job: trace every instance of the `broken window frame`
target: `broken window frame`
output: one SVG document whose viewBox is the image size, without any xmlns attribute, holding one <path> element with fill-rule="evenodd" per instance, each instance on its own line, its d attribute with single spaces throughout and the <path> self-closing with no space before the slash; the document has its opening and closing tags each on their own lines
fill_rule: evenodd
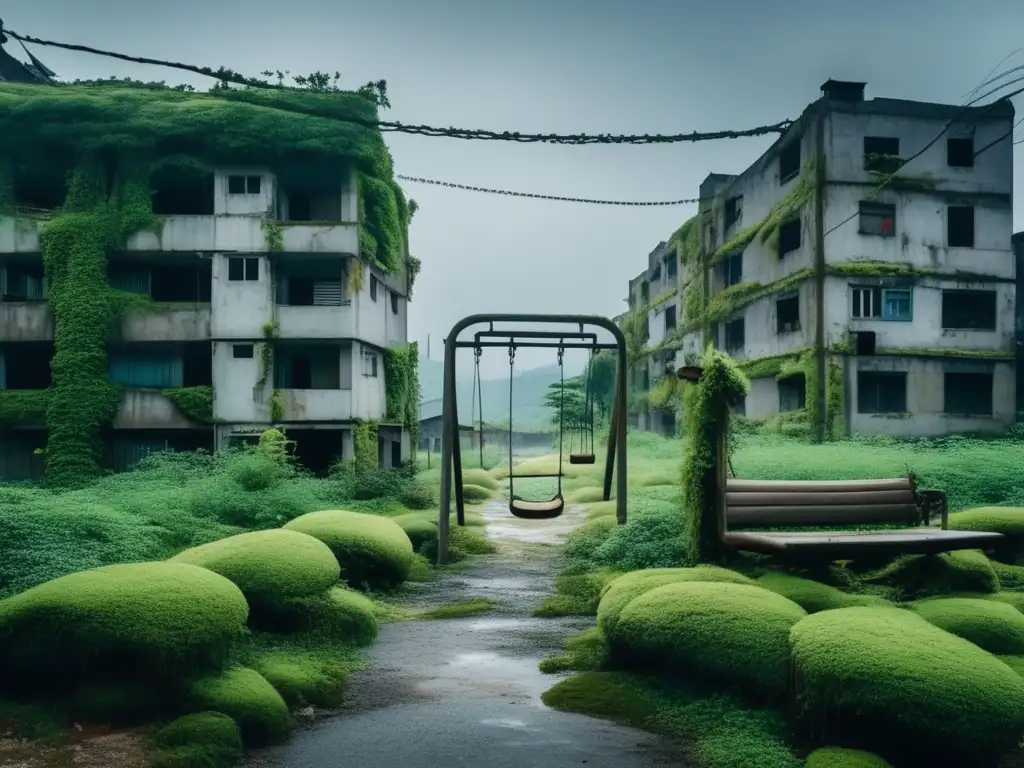
<svg viewBox="0 0 1024 768">
<path fill-rule="evenodd" d="M 899 137 L 883 136 L 863 136 L 863 144 L 864 170 L 884 174 L 890 174 L 898 171 L 904 162 L 900 155 L 900 141 Z"/>
<path fill-rule="evenodd" d="M 742 207 L 743 195 L 736 195 L 725 200 L 724 207 L 724 230 L 728 230 L 734 225 L 741 221 L 742 217 Z"/>
<path fill-rule="evenodd" d="M 802 410 L 806 408 L 807 399 L 806 384 L 806 378 L 802 373 L 777 380 L 777 388 L 779 407 L 779 412 L 784 413 Z M 795 407 L 787 407 L 795 402 Z"/>
<path fill-rule="evenodd" d="M 857 412 L 861 414 L 898 414 L 907 413 L 907 372 L 864 370 L 858 370 L 857 375 Z M 883 390 L 886 382 L 895 388 L 888 392 Z"/>
<path fill-rule="evenodd" d="M 895 237 L 896 210 L 894 204 L 879 203 L 868 201 L 859 201 L 859 234 L 866 236 Z M 878 224 L 874 227 L 865 226 L 866 222 Z"/>
<path fill-rule="evenodd" d="M 795 293 L 777 298 L 775 303 L 776 315 L 776 334 L 781 335 L 800 331 L 801 327 L 800 315 L 799 294 Z M 796 318 L 795 322 L 783 323 L 781 309 L 780 305 L 784 302 L 792 302 L 796 309 Z"/>
<path fill-rule="evenodd" d="M 675 304 L 671 304 L 666 307 L 664 314 L 665 318 L 665 332 L 666 334 L 673 330 L 677 327 L 677 310 Z"/>
<path fill-rule="evenodd" d="M 800 217 L 796 216 L 785 221 L 780 224 L 778 230 L 778 259 L 783 259 L 789 254 L 799 250 L 802 245 L 802 223 Z"/>
<path fill-rule="evenodd" d="M 741 316 L 723 323 L 723 346 L 726 352 L 730 354 L 734 352 L 743 350 L 745 347 L 745 318 Z"/>
<path fill-rule="evenodd" d="M 953 168 L 973 168 L 975 164 L 974 139 L 973 137 L 953 137 L 947 138 L 947 166 Z"/>
<path fill-rule="evenodd" d="M 391 310 L 392 314 L 397 316 L 399 312 L 399 293 L 392 291 L 390 293 L 390 302 Z"/>
<path fill-rule="evenodd" d="M 945 415 L 968 417 L 990 417 L 994 415 L 994 374 L 990 372 L 958 372 L 946 371 L 943 376 L 943 386 L 944 398 L 943 411 Z M 976 381 L 983 378 L 984 383 Z"/>
<path fill-rule="evenodd" d="M 994 290 L 962 289 L 942 289 L 942 295 L 940 313 L 940 322 L 943 330 L 967 330 L 991 332 L 997 330 L 998 322 L 998 292 Z M 947 309 L 947 301 L 959 298 L 966 298 L 970 295 L 974 295 L 981 299 L 983 294 L 986 302 L 991 304 L 991 312 L 986 305 L 984 324 L 965 325 L 957 324 L 946 324 L 955 322 L 957 315 L 963 316 L 971 314 L 961 309 L 956 313 L 952 307 Z"/>
<path fill-rule="evenodd" d="M 254 359 L 254 344 L 250 343 L 237 343 L 232 345 L 232 355 L 233 359 Z"/>
<path fill-rule="evenodd" d="M 743 272 L 743 252 L 741 252 L 725 258 L 722 265 L 724 287 L 727 288 L 742 282 Z"/>
<path fill-rule="evenodd" d="M 778 160 L 779 166 L 780 186 L 785 184 L 799 175 L 802 160 L 801 153 L 801 137 L 795 137 L 792 141 L 780 148 Z"/>
</svg>

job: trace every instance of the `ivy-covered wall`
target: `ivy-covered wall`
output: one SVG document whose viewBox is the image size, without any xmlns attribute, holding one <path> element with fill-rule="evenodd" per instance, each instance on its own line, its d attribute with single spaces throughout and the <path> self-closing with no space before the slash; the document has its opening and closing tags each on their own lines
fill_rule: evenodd
<svg viewBox="0 0 1024 768">
<path fill-rule="evenodd" d="M 379 455 L 378 451 L 379 435 L 379 423 L 375 421 L 362 421 L 355 425 L 353 433 L 353 445 L 354 455 L 353 464 L 355 471 L 360 472 L 370 471 L 379 467 Z"/>
<path fill-rule="evenodd" d="M 13 212 L 19 180 L 68 180 L 62 203 L 51 219 L 40 223 L 41 250 L 54 320 L 54 350 L 51 387 L 44 393 L 0 394 L 0 424 L 21 422 L 44 411 L 47 430 L 46 481 L 53 486 L 72 487 L 86 483 L 101 472 L 102 430 L 112 422 L 122 400 L 122 389 L 107 378 L 107 340 L 126 309 L 142 301 L 138 296 L 117 291 L 107 283 L 107 261 L 135 231 L 160 226 L 151 206 L 153 171 L 170 166 L 207 169 L 215 165 L 260 165 L 274 171 L 298 162 L 308 167 L 348 167 L 356 169 L 360 192 L 360 257 L 392 275 L 411 264 L 405 234 L 411 209 L 395 180 L 391 156 L 379 131 L 344 120 L 351 116 L 367 122 L 377 118 L 377 107 L 366 94 L 247 88 L 188 93 L 161 86 L 113 82 L 103 84 L 46 86 L 0 83 L 0 212 Z M 168 393 L 184 414 L 201 421 L 212 419 L 212 394 L 182 390 Z M 268 250 L 281 250 L 281 229 L 270 222 L 263 228 Z M 281 399 L 271 394 L 271 411 Z M 272 359 L 272 342 L 263 345 Z"/>
<path fill-rule="evenodd" d="M 402 424 L 410 434 L 411 448 L 414 456 L 418 444 L 419 432 L 419 405 L 421 394 L 419 379 L 419 354 L 417 341 L 404 345 L 396 345 L 385 350 L 384 357 L 385 391 L 386 399 L 387 421 Z"/>
</svg>

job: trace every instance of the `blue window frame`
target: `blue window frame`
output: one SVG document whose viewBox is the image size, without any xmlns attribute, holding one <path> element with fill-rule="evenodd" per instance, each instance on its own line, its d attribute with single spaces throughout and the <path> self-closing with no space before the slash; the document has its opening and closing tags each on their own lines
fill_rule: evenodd
<svg viewBox="0 0 1024 768">
<path fill-rule="evenodd" d="M 874 319 L 899 322 L 911 322 L 913 318 L 913 293 L 911 288 L 852 287 L 851 295 L 852 299 L 851 316 L 855 319 Z"/>
</svg>

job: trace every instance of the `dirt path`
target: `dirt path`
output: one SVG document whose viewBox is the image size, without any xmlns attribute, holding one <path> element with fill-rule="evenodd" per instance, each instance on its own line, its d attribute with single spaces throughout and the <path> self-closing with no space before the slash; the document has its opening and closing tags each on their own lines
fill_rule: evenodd
<svg viewBox="0 0 1024 768">
<path fill-rule="evenodd" d="M 682 765 L 682 750 L 651 735 L 583 716 L 551 710 L 542 704 L 539 697 L 556 679 L 538 672 L 537 661 L 560 649 L 564 638 L 592 624 L 592 619 L 531 619 L 531 610 L 551 592 L 559 542 L 582 521 L 583 509 L 570 509 L 557 521 L 528 522 L 511 519 L 503 502 L 494 501 L 483 510 L 490 538 L 501 542 L 501 552 L 465 570 L 446 573 L 436 581 L 416 586 L 410 602 L 422 608 L 474 597 L 487 597 L 500 603 L 495 613 L 470 618 L 402 622 L 383 626 L 379 642 L 371 649 L 371 667 L 353 676 L 344 711 L 296 733 L 288 744 L 253 755 L 249 768 L 436 768 L 455 766 L 498 768 L 562 768 L 585 765 L 589 768 L 651 768 Z"/>
</svg>

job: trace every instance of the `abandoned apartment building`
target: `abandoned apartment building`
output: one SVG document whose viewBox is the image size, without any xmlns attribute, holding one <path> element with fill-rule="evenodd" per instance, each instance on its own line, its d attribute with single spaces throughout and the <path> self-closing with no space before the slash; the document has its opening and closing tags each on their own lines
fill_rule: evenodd
<svg viewBox="0 0 1024 768">
<path fill-rule="evenodd" d="M 301 464 L 323 474 L 336 459 L 353 457 L 353 424 L 358 420 L 380 420 L 378 454 L 382 466 L 396 466 L 409 457 L 408 430 L 387 422 L 383 350 L 407 340 L 407 274 L 387 275 L 359 260 L 356 183 L 352 172 L 289 175 L 256 168 L 219 168 L 200 178 L 153 175 L 154 212 L 162 218 L 160 232 L 143 230 L 129 237 L 125 251 L 108 261 L 110 285 L 149 298 L 124 316 L 108 347 L 109 378 L 125 386 L 126 396 L 106 439 L 109 467 L 122 471 L 151 451 L 210 449 L 253 440 L 272 423 L 284 429 Z M 40 251 L 39 221 L 60 204 L 62 192 L 49 195 L 29 185 L 17 191 L 20 215 L 0 217 L 0 389 L 44 389 L 49 385 L 54 333 Z M 41 476 L 45 424 L 33 423 L 6 427 L 0 439 L 0 475 L 13 480 Z M 173 389 L 212 386 L 212 417 L 199 423 L 174 404 Z M 270 250 L 263 225 L 268 218 L 280 221 L 281 242 Z M 268 329 L 273 329 L 273 355 L 265 356 Z M 350 280 L 351 269 L 362 269 L 362 279 Z"/>
<path fill-rule="evenodd" d="M 678 365 L 705 346 L 704 327 L 714 335 L 709 340 L 738 360 L 751 378 L 750 392 L 736 411 L 758 421 L 806 408 L 811 397 L 843 433 L 924 436 L 963 432 L 999 433 L 1013 423 L 1018 410 L 1015 362 L 1021 319 L 1016 307 L 1017 265 L 1012 246 L 1012 130 L 1015 110 L 1010 102 L 975 108 L 882 98 L 865 99 L 865 84 L 831 81 L 822 86 L 822 94 L 754 164 L 738 175 L 710 174 L 700 186 L 698 220 L 703 269 L 674 265 L 675 285 L 665 283 L 676 254 L 662 245 L 650 255 L 647 269 L 630 283 L 630 307 L 648 307 L 649 348 L 680 323 L 686 296 L 701 294 L 684 290 L 691 280 L 702 280 L 710 311 L 700 321 L 681 328 L 674 361 L 649 359 L 637 367 L 635 387 L 647 387 L 667 365 Z M 647 414 L 644 428 L 665 432 L 670 425 L 664 417 Z M 822 367 L 814 362 L 817 349 L 824 350 Z"/>
</svg>

